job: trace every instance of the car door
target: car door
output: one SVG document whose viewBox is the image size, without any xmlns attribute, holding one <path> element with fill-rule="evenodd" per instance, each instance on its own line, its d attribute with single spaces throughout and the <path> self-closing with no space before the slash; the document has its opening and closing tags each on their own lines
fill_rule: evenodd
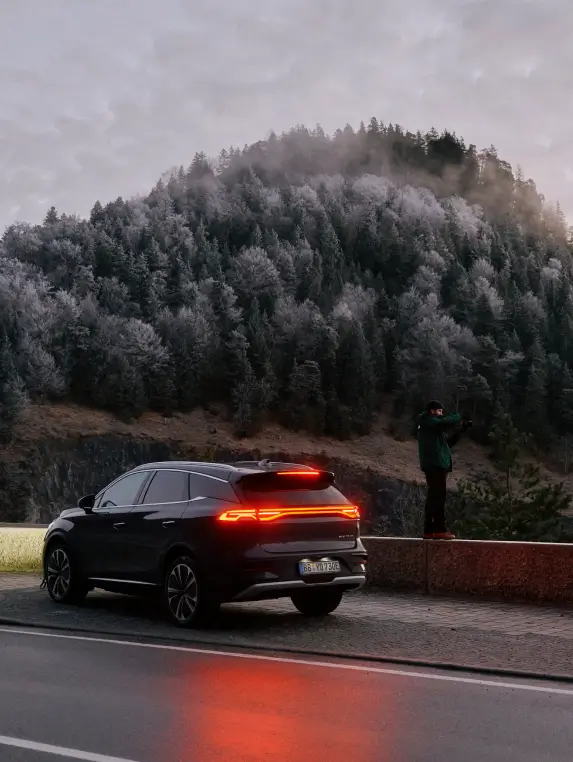
<svg viewBox="0 0 573 762">
<path fill-rule="evenodd" d="M 189 500 L 189 472 L 175 469 L 162 469 L 155 472 L 144 490 L 138 504 L 131 509 L 127 521 L 126 538 L 131 580 L 135 582 L 159 582 L 158 573 L 162 559 L 169 548 L 174 543 L 180 532 L 180 522 Z"/>
<path fill-rule="evenodd" d="M 92 578 L 123 579 L 130 571 L 126 567 L 127 558 L 126 547 L 126 529 L 128 516 L 151 475 L 151 471 L 136 471 L 120 477 L 97 496 L 91 516 L 92 520 L 89 529 L 89 541 L 84 554 L 87 575 Z"/>
</svg>

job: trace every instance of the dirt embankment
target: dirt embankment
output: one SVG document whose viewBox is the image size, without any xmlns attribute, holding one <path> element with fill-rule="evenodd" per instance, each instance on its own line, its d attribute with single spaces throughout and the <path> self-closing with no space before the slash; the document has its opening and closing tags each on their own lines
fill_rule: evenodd
<svg viewBox="0 0 573 762">
<path fill-rule="evenodd" d="M 27 491 L 25 498 L 14 498 L 21 506 L 25 501 L 25 515 L 28 520 L 45 521 L 75 502 L 79 495 L 99 489 L 122 472 L 143 462 L 166 459 L 221 460 L 267 457 L 312 463 L 334 470 L 342 488 L 363 507 L 366 530 L 372 529 L 378 520 L 391 517 L 397 507 L 417 494 L 423 479 L 418 466 L 416 441 L 412 436 L 400 441 L 392 437 L 389 417 L 381 415 L 370 435 L 343 442 L 289 431 L 270 423 L 261 434 L 248 440 L 237 440 L 222 415 L 200 411 L 167 419 L 155 414 L 147 414 L 132 424 L 123 423 L 108 413 L 73 405 L 58 405 L 30 406 L 19 425 L 13 443 L 4 452 L 3 463 L 9 463 Z M 491 469 L 485 449 L 465 437 L 456 448 L 452 486 L 475 470 Z M 544 475 L 551 480 L 563 478 L 544 469 Z M 9 518 L 22 521 L 22 515 L 12 514 Z M 570 475 L 566 480 L 573 491 L 573 479 Z M 3 495 L 5 505 L 13 499 Z M 10 495 L 17 494 L 9 487 Z"/>
<path fill-rule="evenodd" d="M 230 425 L 220 415 L 198 411 L 188 414 L 178 414 L 169 420 L 153 413 L 144 414 L 138 421 L 129 424 L 123 423 L 107 412 L 67 404 L 45 406 L 33 405 L 28 408 L 17 430 L 15 446 L 18 450 L 42 440 L 69 439 L 109 435 L 165 442 L 187 443 L 193 450 L 208 452 L 212 449 L 256 450 L 262 453 L 279 451 L 306 454 L 310 457 L 317 455 L 326 455 L 390 477 L 414 483 L 423 483 L 423 476 L 419 471 L 416 440 L 411 436 L 399 441 L 390 434 L 391 428 L 388 416 L 384 414 L 378 418 L 371 434 L 348 441 L 341 441 L 326 437 L 312 437 L 305 433 L 292 432 L 271 423 L 266 426 L 264 432 L 248 440 L 237 440 L 232 434 Z M 485 449 L 466 437 L 456 447 L 454 454 L 455 467 L 452 476 L 452 485 L 477 470 L 491 469 Z M 542 466 L 543 477 L 553 480 L 565 481 L 573 489 L 573 473 L 565 477 Z"/>
</svg>

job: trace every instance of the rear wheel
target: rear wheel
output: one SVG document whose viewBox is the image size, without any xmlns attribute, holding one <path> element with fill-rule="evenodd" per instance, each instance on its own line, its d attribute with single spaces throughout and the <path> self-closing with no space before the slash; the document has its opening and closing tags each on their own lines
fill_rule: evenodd
<svg viewBox="0 0 573 762">
<path fill-rule="evenodd" d="M 82 578 L 77 565 L 74 561 L 67 547 L 62 543 L 58 542 L 51 545 L 46 556 L 44 571 L 48 593 L 55 602 L 63 604 L 79 604 L 85 599 L 89 589 L 86 581 Z"/>
<path fill-rule="evenodd" d="M 329 589 L 315 590 L 304 590 L 298 591 L 291 596 L 291 600 L 293 604 L 302 615 L 309 617 L 320 617 L 328 615 L 337 609 L 341 602 L 343 596 L 343 592 L 334 588 Z"/>
<path fill-rule="evenodd" d="M 164 601 L 167 612 L 172 622 L 181 627 L 190 627 L 198 625 L 217 612 L 219 605 L 217 601 L 209 597 L 201 583 L 192 559 L 186 556 L 179 556 L 169 564 L 166 573 L 164 585 Z"/>
</svg>

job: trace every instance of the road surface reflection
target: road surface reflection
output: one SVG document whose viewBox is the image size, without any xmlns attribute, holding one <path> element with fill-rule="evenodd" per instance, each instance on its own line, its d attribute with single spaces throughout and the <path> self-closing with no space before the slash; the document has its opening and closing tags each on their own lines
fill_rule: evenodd
<svg viewBox="0 0 573 762">
<path fill-rule="evenodd" d="M 273 760 L 318 762 L 326 759 L 330 762 L 357 760 L 361 762 L 398 762 L 401 756 L 395 745 L 394 729 L 398 726 L 392 693 L 378 685 L 375 693 L 367 674 L 358 672 L 342 671 L 278 662 L 211 657 L 200 661 L 184 662 L 186 671 L 176 683 L 180 692 L 174 699 L 174 721 L 168 735 L 171 755 L 180 762 L 259 762 Z M 180 659 L 173 666 L 181 666 Z"/>
</svg>

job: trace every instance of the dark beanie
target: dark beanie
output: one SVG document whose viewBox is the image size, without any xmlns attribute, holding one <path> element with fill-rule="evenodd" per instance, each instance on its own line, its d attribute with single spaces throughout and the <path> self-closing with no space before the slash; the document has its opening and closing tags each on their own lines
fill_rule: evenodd
<svg viewBox="0 0 573 762">
<path fill-rule="evenodd" d="M 435 400 L 431 400 L 427 405 L 426 410 L 428 411 L 440 409 L 443 409 L 443 404 L 439 401 Z"/>
</svg>

